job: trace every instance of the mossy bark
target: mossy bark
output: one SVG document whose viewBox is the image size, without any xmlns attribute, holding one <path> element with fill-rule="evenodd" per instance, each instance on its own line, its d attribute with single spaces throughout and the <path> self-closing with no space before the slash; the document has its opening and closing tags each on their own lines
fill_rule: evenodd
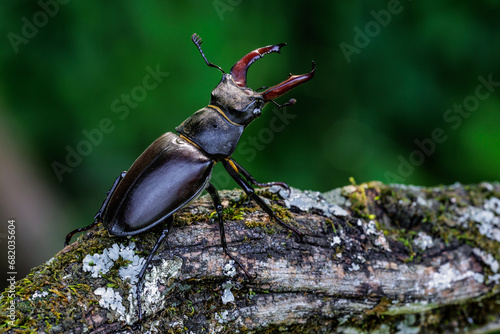
<svg viewBox="0 0 500 334">
<path fill-rule="evenodd" d="M 500 329 L 499 275 L 500 247 L 500 185 L 488 183 L 470 186 L 455 185 L 432 188 L 391 185 L 373 183 L 349 186 L 326 193 L 292 191 L 291 197 L 285 200 L 266 190 L 260 192 L 282 219 L 305 234 L 301 242 L 291 233 L 274 222 L 240 191 L 223 191 L 221 197 L 225 207 L 226 233 L 230 251 L 256 277 L 250 281 L 221 250 L 218 225 L 209 196 L 204 196 L 175 215 L 175 226 L 150 269 L 142 298 L 144 321 L 138 325 L 134 287 L 125 274 L 146 257 L 159 234 L 159 230 L 130 238 L 110 237 L 101 224 L 55 255 L 51 261 L 33 269 L 29 275 L 16 283 L 14 296 L 4 291 L 0 307 L 1 329 L 11 333 L 28 332 L 51 333 L 138 333 L 191 332 L 196 333 L 275 332 L 339 333 L 372 332 L 376 333 L 470 331 L 483 332 Z"/>
</svg>

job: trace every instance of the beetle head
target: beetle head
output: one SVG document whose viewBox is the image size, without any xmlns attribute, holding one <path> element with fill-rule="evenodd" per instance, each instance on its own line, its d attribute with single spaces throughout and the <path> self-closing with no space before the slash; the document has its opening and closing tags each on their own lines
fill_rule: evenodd
<svg viewBox="0 0 500 334">
<path fill-rule="evenodd" d="M 286 80 L 261 92 L 256 92 L 247 86 L 247 72 L 250 65 L 267 54 L 275 52 L 280 53 L 280 49 L 287 44 L 283 43 L 264 47 L 255 50 L 249 53 L 239 60 L 232 68 L 229 74 L 225 73 L 220 67 L 209 62 L 206 58 L 201 49 L 201 39 L 198 35 L 194 34 L 192 39 L 208 65 L 219 69 L 224 73 L 222 79 L 216 88 L 212 91 L 210 104 L 219 107 L 224 113 L 229 120 L 237 124 L 246 126 L 253 120 L 259 117 L 262 109 L 267 103 L 272 102 L 279 107 L 286 105 L 291 105 L 295 103 L 295 99 L 291 99 L 285 104 L 280 106 L 274 100 L 299 85 L 310 80 L 314 76 L 315 70 L 315 63 L 309 73 L 301 75 L 290 75 Z"/>
<path fill-rule="evenodd" d="M 265 104 L 264 98 L 260 94 L 253 91 L 252 89 L 238 86 L 235 82 L 233 76 L 230 74 L 224 74 L 218 86 L 212 91 L 210 104 L 219 107 L 230 120 L 234 123 L 246 126 L 253 120 L 259 117 Z"/>
</svg>

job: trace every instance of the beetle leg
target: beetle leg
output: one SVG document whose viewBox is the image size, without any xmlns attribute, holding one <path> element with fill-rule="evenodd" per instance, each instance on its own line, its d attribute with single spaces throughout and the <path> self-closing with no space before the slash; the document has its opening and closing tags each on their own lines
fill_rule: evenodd
<svg viewBox="0 0 500 334">
<path fill-rule="evenodd" d="M 260 187 L 279 186 L 287 190 L 288 192 L 288 196 L 290 196 L 291 192 L 290 188 L 286 183 L 282 182 L 271 182 L 263 183 L 257 182 L 253 176 L 238 163 L 233 159 L 229 157 L 229 163 L 234 170 L 238 173 L 244 176 L 249 183 Z"/>
<path fill-rule="evenodd" d="M 215 207 L 218 217 L 221 242 L 223 249 L 226 255 L 230 257 L 244 272 L 249 279 L 252 279 L 252 277 L 241 263 L 234 257 L 229 253 L 225 236 L 225 233 L 223 217 L 223 207 L 219 196 L 215 187 L 210 183 L 206 189 L 211 197 Z"/>
<path fill-rule="evenodd" d="M 65 247 L 69 245 L 69 241 L 70 242 L 73 235 L 79 232 L 85 231 L 90 229 L 99 223 L 97 222 L 99 221 L 94 221 L 94 222 L 87 226 L 80 228 L 74 230 L 67 234 L 64 245 Z"/>
<path fill-rule="evenodd" d="M 71 240 L 72 236 L 77 233 L 80 232 L 88 230 L 94 226 L 99 222 L 101 221 L 102 215 L 107 205 L 112 194 L 118 185 L 120 181 L 125 177 L 126 171 L 124 171 L 116 178 L 112 186 L 108 192 L 106 193 L 106 197 L 102 203 L 100 208 L 99 210 L 94 217 L 94 222 L 89 225 L 88 226 L 76 229 L 71 232 L 67 234 L 65 241 L 65 246 L 67 246 Z"/>
<path fill-rule="evenodd" d="M 269 88 L 268 86 L 263 86 L 261 87 L 260 87 L 255 90 L 256 92 L 263 91 Z"/>
<path fill-rule="evenodd" d="M 151 262 L 155 254 L 159 247 L 167 236 L 173 224 L 173 215 L 166 218 L 167 222 L 166 221 L 167 226 L 163 229 L 162 233 L 156 242 L 140 272 L 138 276 L 138 282 L 136 288 L 136 294 L 138 309 L 138 314 L 139 322 L 142 322 L 140 291 L 141 293 L 145 272 L 147 268 Z"/>
<path fill-rule="evenodd" d="M 278 223 L 292 231 L 296 234 L 300 241 L 302 241 L 303 234 L 294 228 L 290 226 L 281 220 L 265 202 L 256 194 L 254 190 L 233 167 L 228 160 L 222 160 L 223 165 L 230 175 L 236 182 L 245 192 L 248 196 L 252 198 L 267 214 L 278 222 Z"/>
<path fill-rule="evenodd" d="M 273 100 L 269 101 L 271 102 L 279 109 L 280 109 L 287 106 L 291 106 L 295 104 L 296 102 L 296 100 L 294 99 L 290 99 L 289 101 L 283 104 L 279 104 L 275 101 Z"/>
</svg>

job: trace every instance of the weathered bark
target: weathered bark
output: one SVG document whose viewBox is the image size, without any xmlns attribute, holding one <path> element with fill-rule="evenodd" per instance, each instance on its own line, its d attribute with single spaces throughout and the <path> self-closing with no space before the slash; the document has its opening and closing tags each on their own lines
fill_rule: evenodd
<svg viewBox="0 0 500 334">
<path fill-rule="evenodd" d="M 204 196 L 175 215 L 176 226 L 169 235 L 168 247 L 162 247 L 148 275 L 143 294 L 143 324 L 137 325 L 134 276 L 158 236 L 159 231 L 129 238 L 110 237 L 100 225 L 57 254 L 51 261 L 32 270 L 28 277 L 17 282 L 12 321 L 9 317 L 8 291 L 4 292 L 0 313 L 9 332 L 20 329 L 44 333 L 90 333 L 191 332 L 195 333 L 272 332 L 407 332 L 486 331 L 500 328 L 499 282 L 500 236 L 500 184 L 485 183 L 475 186 L 454 185 L 436 188 L 389 186 L 374 182 L 335 190 L 324 194 L 294 190 L 288 200 L 280 200 L 267 190 L 262 193 L 281 217 L 306 235 L 302 242 L 267 216 L 240 191 L 221 192 L 226 215 L 226 233 L 230 250 L 256 278 L 250 281 L 222 251 L 218 228 L 209 197 Z"/>
</svg>

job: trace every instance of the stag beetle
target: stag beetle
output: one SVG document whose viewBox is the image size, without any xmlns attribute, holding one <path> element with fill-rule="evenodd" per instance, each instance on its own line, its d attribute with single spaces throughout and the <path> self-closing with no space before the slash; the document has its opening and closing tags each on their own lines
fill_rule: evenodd
<svg viewBox="0 0 500 334">
<path fill-rule="evenodd" d="M 202 40 L 196 33 L 191 38 L 208 66 L 218 68 L 223 74 L 222 79 L 212 92 L 210 104 L 196 112 L 174 129 L 178 134 L 167 132 L 151 144 L 132 165 L 127 172 L 122 172 L 113 184 L 95 217 L 93 223 L 88 226 L 74 230 L 67 235 L 65 245 L 69 243 L 75 233 L 87 230 L 99 222 L 103 222 L 110 234 L 121 237 L 140 234 L 160 224 L 164 224 L 164 228 L 141 270 L 138 276 L 137 294 L 139 321 L 141 317 L 140 291 L 145 272 L 158 248 L 167 236 L 172 226 L 174 213 L 199 196 L 203 190 L 207 190 L 214 204 L 217 213 L 222 247 L 225 254 L 235 262 L 250 279 L 249 273 L 239 261 L 228 252 L 223 223 L 223 207 L 216 189 L 210 182 L 211 172 L 215 163 L 220 161 L 233 179 L 269 216 L 301 238 L 302 233 L 283 222 L 255 192 L 251 185 L 262 186 L 277 185 L 289 190 L 289 186 L 282 182 L 259 183 L 244 168 L 231 158 L 242 133 L 246 126 L 261 115 L 262 108 L 270 101 L 280 108 L 286 105 L 293 105 L 295 100 L 291 99 L 283 105 L 279 105 L 273 100 L 312 78 L 315 72 L 315 63 L 309 73 L 302 75 L 290 75 L 288 79 L 261 92 L 257 92 L 247 87 L 247 70 L 252 63 L 267 54 L 280 51 L 285 43 L 263 47 L 252 51 L 236 63 L 228 74 L 220 67 L 209 62 L 201 48 Z"/>
</svg>

